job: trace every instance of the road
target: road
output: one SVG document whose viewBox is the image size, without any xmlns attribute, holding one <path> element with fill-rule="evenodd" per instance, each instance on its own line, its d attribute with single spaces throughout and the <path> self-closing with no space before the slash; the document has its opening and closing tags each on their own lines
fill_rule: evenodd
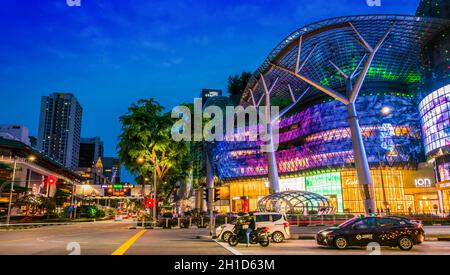
<svg viewBox="0 0 450 275">
<path fill-rule="evenodd" d="M 312 235 L 323 229 L 327 228 L 327 226 L 310 226 L 304 227 L 292 226 L 290 227 L 292 235 L 293 234 L 308 235 Z M 450 226 L 425 226 L 423 227 L 427 235 L 434 235 L 438 234 L 443 235 L 450 235 Z"/>
<path fill-rule="evenodd" d="M 0 231 L 0 255 L 66 255 L 70 254 L 97 255 L 125 254 L 130 255 L 233 255 L 307 255 L 316 254 L 323 255 L 346 254 L 368 254 L 372 252 L 365 249 L 358 248 L 341 251 L 320 247 L 316 245 L 314 240 L 289 240 L 281 244 L 271 243 L 269 247 L 263 248 L 258 245 L 253 245 L 247 248 L 244 244 L 232 249 L 227 244 L 205 239 L 196 239 L 200 235 L 208 235 L 208 229 L 173 229 L 169 230 L 157 229 L 128 229 L 130 223 L 122 222 L 106 221 L 108 222 L 83 223 L 68 225 L 53 226 L 22 230 Z M 415 246 L 412 251 L 404 252 L 398 249 L 382 248 L 381 254 L 450 254 L 450 242 L 436 241 L 426 241 L 423 245 Z M 303 230 L 317 230 L 320 228 L 303 228 Z M 442 227 L 438 230 L 448 230 Z"/>
<path fill-rule="evenodd" d="M 143 230 L 141 229 L 128 229 L 130 223 L 109 221 L 107 222 L 83 223 L 71 225 L 67 225 L 53 226 L 22 230 L 4 231 L 0 231 L 0 255 L 67 255 L 71 253 L 78 253 L 84 255 L 110 255 L 119 249 L 124 244 L 134 236 Z M 220 255 L 231 255 L 231 253 L 216 243 L 208 240 L 202 240 L 196 239 L 196 236 L 208 233 L 205 229 L 176 230 L 167 230 L 158 229 L 154 230 L 147 230 L 126 250 L 124 254 L 143 254 L 148 255 L 155 254 L 162 255 L 166 254 L 191 255 L 205 255 L 209 254 Z M 79 252 L 77 250 L 79 244 Z"/>
</svg>

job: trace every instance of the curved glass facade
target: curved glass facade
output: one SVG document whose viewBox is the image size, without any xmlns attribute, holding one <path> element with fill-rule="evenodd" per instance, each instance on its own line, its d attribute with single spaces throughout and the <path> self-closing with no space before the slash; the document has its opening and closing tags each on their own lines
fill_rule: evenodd
<svg viewBox="0 0 450 275">
<path fill-rule="evenodd" d="M 430 159 L 430 153 L 445 147 L 444 154 L 450 154 L 450 136 L 450 114 L 448 108 L 450 97 L 447 99 L 450 60 L 448 50 L 450 21 L 445 19 L 389 15 L 364 15 L 328 19 L 302 27 L 288 36 L 275 47 L 251 78 L 241 98 L 240 106 L 257 106 L 268 93 L 272 99 L 296 102 L 298 106 L 279 121 L 279 146 L 275 154 L 279 183 L 279 191 L 307 191 L 326 197 L 331 207 L 342 213 L 362 213 L 366 210 L 362 202 L 367 195 L 361 183 L 373 183 L 373 199 L 376 212 L 403 213 L 437 213 L 449 204 L 450 190 L 450 182 L 435 183 L 435 168 L 432 162 L 425 162 L 424 148 Z M 262 180 L 268 189 L 268 155 L 260 150 L 261 141 L 236 142 L 236 135 L 215 143 L 214 152 L 218 175 L 231 190 L 238 190 L 234 195 L 237 206 L 243 198 L 235 183 L 244 180 L 244 185 L 251 185 Z M 356 135 L 352 142 L 349 119 L 354 129 L 360 130 L 370 171 L 359 168 L 359 173 L 371 178 L 360 183 L 355 167 L 354 148 L 359 149 L 361 144 Z M 369 60 L 367 47 L 358 42 L 358 37 L 363 37 L 369 46 L 382 45 L 373 60 Z M 450 175 L 450 162 L 440 163 L 441 174 Z M 355 116 L 349 118 L 354 97 L 359 127 L 355 127 Z M 253 191 L 248 193 L 257 199 L 261 192 Z M 243 136 L 248 137 L 254 132 L 247 128 Z M 353 82 L 347 82 L 348 76 L 353 76 Z M 240 207 L 231 207 L 233 212 Z M 278 199 L 277 193 L 271 195 Z"/>
<path fill-rule="evenodd" d="M 280 121 L 280 148 L 276 153 L 280 174 L 301 173 L 316 170 L 328 170 L 332 168 L 352 167 L 354 162 L 352 144 L 345 106 L 337 101 L 331 101 L 314 105 L 294 115 Z M 382 165 L 392 167 L 415 167 L 420 159 L 422 150 L 419 117 L 413 98 L 407 96 L 388 94 L 361 96 L 357 101 L 357 106 L 360 116 L 364 140 L 369 163 L 374 166 Z M 244 142 L 224 141 L 217 144 L 215 152 L 219 177 L 226 179 L 267 175 L 267 158 L 265 153 L 260 152 L 257 142 Z M 383 114 L 382 108 L 389 108 L 390 114 Z"/>
<path fill-rule="evenodd" d="M 436 150 L 450 145 L 450 85 L 448 85 L 431 93 L 422 100 L 419 105 L 419 108 L 422 120 L 423 130 L 423 136 L 425 148 L 425 152 L 429 154 Z"/>
</svg>

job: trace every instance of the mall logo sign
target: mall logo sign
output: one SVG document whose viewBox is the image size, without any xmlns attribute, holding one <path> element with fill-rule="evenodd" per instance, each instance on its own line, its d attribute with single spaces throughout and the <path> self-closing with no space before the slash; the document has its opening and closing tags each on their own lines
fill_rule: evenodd
<svg viewBox="0 0 450 275">
<path fill-rule="evenodd" d="M 70 7 L 81 7 L 81 0 L 66 0 L 67 5 Z"/>
<path fill-rule="evenodd" d="M 367 5 L 370 7 L 379 6 L 377 7 L 381 6 L 381 0 L 366 0 Z"/>
<path fill-rule="evenodd" d="M 192 117 L 191 110 L 186 106 L 177 106 L 172 109 L 171 116 L 174 119 L 178 119 L 172 127 L 171 132 L 172 139 L 177 142 L 182 141 L 204 141 L 211 142 L 215 141 L 244 142 L 261 142 L 261 152 L 273 152 L 278 149 L 279 133 L 278 128 L 279 120 L 274 118 L 279 118 L 279 106 L 271 106 L 270 110 L 264 106 L 257 107 L 249 106 L 245 108 L 241 106 L 226 106 L 225 113 L 221 107 L 211 105 L 203 109 L 202 98 L 195 98 L 194 103 L 194 113 Z M 226 127 L 224 132 L 224 122 Z"/>
<path fill-rule="evenodd" d="M 426 178 L 425 179 L 419 178 L 420 179 L 415 179 L 415 186 L 419 188 L 423 188 L 432 187 L 432 184 L 430 179 Z"/>
</svg>

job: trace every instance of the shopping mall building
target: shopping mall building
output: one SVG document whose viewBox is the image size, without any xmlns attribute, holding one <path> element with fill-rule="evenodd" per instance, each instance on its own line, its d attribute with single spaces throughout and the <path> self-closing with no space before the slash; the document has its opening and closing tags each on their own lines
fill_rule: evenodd
<svg viewBox="0 0 450 275">
<path fill-rule="evenodd" d="M 377 212 L 386 211 L 393 213 L 450 213 L 450 42 L 449 37 L 450 21 L 444 18 L 427 17 L 432 12 L 426 9 L 424 0 L 417 14 L 426 17 L 389 15 L 371 15 L 334 18 L 307 25 L 292 33 L 276 46 L 253 76 L 243 94 L 240 102 L 243 107 L 257 105 L 269 91 L 272 104 L 281 106 L 296 105 L 279 120 L 279 147 L 275 154 L 277 171 L 279 176 L 279 191 L 294 190 L 308 191 L 327 197 L 338 213 L 364 213 L 362 193 L 357 177 L 348 108 L 339 98 L 339 94 L 350 96 L 348 86 L 362 84 L 355 103 L 360 130 L 371 175 Z M 260 199 L 269 194 L 268 167 L 268 155 L 260 149 L 261 141 L 236 141 L 228 137 L 225 142 L 216 142 L 214 152 L 217 174 L 221 181 L 220 200 L 216 205 L 223 212 L 256 211 Z M 448 5 L 441 1 L 430 1 L 445 5 L 439 15 L 448 16 Z M 376 54 L 371 54 L 375 48 Z"/>
</svg>

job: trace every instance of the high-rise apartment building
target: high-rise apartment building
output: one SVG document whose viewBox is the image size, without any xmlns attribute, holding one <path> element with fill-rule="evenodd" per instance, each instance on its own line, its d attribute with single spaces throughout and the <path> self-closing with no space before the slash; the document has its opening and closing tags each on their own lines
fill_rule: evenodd
<svg viewBox="0 0 450 275">
<path fill-rule="evenodd" d="M 83 168 L 92 167 L 97 161 L 99 157 L 103 159 L 103 154 L 104 148 L 103 141 L 99 138 L 101 137 L 94 137 L 90 138 L 81 138 L 80 145 L 79 157 L 78 166 L 79 168 Z"/>
<path fill-rule="evenodd" d="M 40 120 L 38 133 L 38 150 L 48 157 L 70 169 L 75 169 L 78 165 L 82 116 L 82 107 L 74 95 L 70 93 L 54 93 L 48 96 L 43 96 L 41 100 L 41 105 Z"/>
<path fill-rule="evenodd" d="M 103 174 L 108 181 L 114 184 L 120 183 L 121 179 L 121 166 L 118 158 L 112 157 L 104 157 L 103 160 Z"/>
</svg>

